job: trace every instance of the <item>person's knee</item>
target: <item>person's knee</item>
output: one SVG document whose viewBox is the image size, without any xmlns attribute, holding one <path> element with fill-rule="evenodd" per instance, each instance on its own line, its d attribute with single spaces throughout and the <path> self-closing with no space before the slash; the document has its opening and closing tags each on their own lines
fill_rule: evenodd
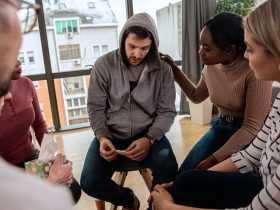
<svg viewBox="0 0 280 210">
<path fill-rule="evenodd" d="M 153 174 L 155 176 L 160 180 L 164 182 L 171 181 L 172 181 L 175 179 L 178 169 L 178 165 L 175 157 L 172 151 L 173 150 L 166 149 L 162 149 L 157 155 L 156 162 L 154 163 Z"/>
<path fill-rule="evenodd" d="M 171 157 L 170 155 L 170 159 L 167 159 L 163 162 L 162 163 L 163 166 L 161 167 L 166 170 L 164 171 L 168 171 L 172 173 L 173 175 L 171 176 L 176 176 L 178 169 L 178 164 L 175 157 Z"/>
<path fill-rule="evenodd" d="M 187 191 L 191 192 L 195 191 L 198 186 L 206 176 L 204 172 L 206 171 L 202 170 L 192 169 L 193 170 L 189 170 L 185 171 L 177 176 L 175 181 L 172 187 L 174 189 L 180 189 L 183 187 L 187 186 Z"/>
<path fill-rule="evenodd" d="M 100 179 L 97 178 L 99 177 L 94 176 L 84 172 L 83 171 L 81 177 L 80 181 L 80 185 L 83 191 L 87 194 L 94 197 L 98 197 L 99 188 L 100 184 Z"/>
<path fill-rule="evenodd" d="M 165 149 L 161 151 L 160 152 L 158 156 L 159 156 L 158 164 L 160 164 L 160 169 L 161 167 L 164 171 L 165 170 L 177 172 L 178 168 L 178 166 L 174 153 L 169 149 Z"/>
<path fill-rule="evenodd" d="M 89 195 L 90 195 L 94 197 L 96 196 L 94 195 L 98 193 L 98 188 L 100 181 L 100 179 L 98 175 L 97 176 L 94 170 L 93 171 L 93 166 L 97 164 L 97 163 L 92 160 L 96 160 L 98 155 L 97 156 L 99 146 L 97 141 L 95 138 L 91 143 L 88 151 L 86 157 L 82 171 L 80 181 L 80 185 L 83 191 Z M 94 154 L 94 158 L 93 156 Z"/>
<path fill-rule="evenodd" d="M 194 153 L 189 153 L 181 165 L 179 169 L 179 174 L 183 173 L 185 171 L 193 169 L 199 164 L 201 160 L 197 156 L 196 157 Z"/>
<path fill-rule="evenodd" d="M 196 170 L 188 170 L 177 176 L 170 190 L 171 195 L 172 194 L 174 201 L 176 201 L 176 203 L 181 202 L 181 200 L 187 200 L 193 196 L 193 192 L 195 195 L 197 191 L 196 191 L 199 184 L 197 177 L 197 176 L 200 177 L 199 174 L 200 173 Z"/>
</svg>

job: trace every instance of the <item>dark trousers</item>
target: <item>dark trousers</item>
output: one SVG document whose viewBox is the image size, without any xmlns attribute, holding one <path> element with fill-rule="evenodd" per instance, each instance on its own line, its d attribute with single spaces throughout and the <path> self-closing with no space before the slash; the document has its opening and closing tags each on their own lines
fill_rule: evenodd
<svg viewBox="0 0 280 210">
<path fill-rule="evenodd" d="M 204 208 L 219 208 L 217 209 L 232 208 L 245 207 L 249 205 L 253 199 L 260 191 L 263 187 L 262 179 L 260 175 L 251 173 L 243 174 L 236 172 L 231 173 L 227 172 L 220 172 L 205 170 L 189 170 L 180 174 L 176 179 L 173 185 L 170 189 L 170 192 L 176 204 L 195 207 Z"/>
<path fill-rule="evenodd" d="M 79 184 L 75 178 L 73 176 L 73 182 L 69 188 L 69 189 L 71 192 L 73 199 L 75 203 L 76 204 L 79 200 L 81 196 L 81 188 Z M 23 161 L 15 165 L 21 168 L 25 168 L 24 163 L 33 160 L 38 159 L 40 151 L 37 149 L 33 149 L 32 153 Z"/>
<path fill-rule="evenodd" d="M 133 204 L 134 198 L 134 194 L 132 190 L 126 187 L 118 186 L 111 178 L 117 167 L 126 157 L 121 155 L 118 155 L 117 159 L 111 162 L 108 162 L 100 156 L 99 151 L 100 145 L 96 137 L 91 143 L 87 153 L 83 168 L 80 182 L 83 190 L 85 192 L 89 195 L 96 198 L 113 203 L 114 205 L 121 206 L 128 208 Z M 169 182 L 174 180 L 177 172 L 178 167 L 176 159 L 169 142 L 167 138 L 163 137 L 160 141 L 154 143 L 146 159 L 141 163 L 151 169 L 153 174 L 153 185 Z M 115 147 L 122 150 L 127 148 L 132 142 L 131 140 L 123 140 L 113 139 L 112 142 Z"/>
<path fill-rule="evenodd" d="M 193 147 L 190 151 L 180 167 L 179 172 L 179 174 L 187 170 L 194 169 L 200 162 L 204 160 L 222 147 L 241 126 L 243 121 L 242 117 L 241 119 L 233 122 L 228 122 L 224 119 L 218 117 L 218 118 L 213 119 L 210 123 L 211 127 L 204 135 Z"/>
</svg>

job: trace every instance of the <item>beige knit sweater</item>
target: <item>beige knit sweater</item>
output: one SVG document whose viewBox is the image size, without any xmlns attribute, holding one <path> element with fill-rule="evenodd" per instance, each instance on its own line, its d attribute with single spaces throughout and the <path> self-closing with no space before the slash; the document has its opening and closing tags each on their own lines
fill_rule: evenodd
<svg viewBox="0 0 280 210">
<path fill-rule="evenodd" d="M 240 150 L 250 143 L 259 131 L 271 107 L 272 82 L 257 80 L 255 77 L 254 73 L 250 68 L 247 60 L 242 57 L 239 57 L 232 63 L 228 65 L 223 65 L 221 64 L 205 66 L 202 72 L 201 78 L 197 86 L 196 86 L 185 76 L 183 72 L 173 68 L 173 71 L 175 79 L 187 97 L 195 103 L 200 103 L 210 96 L 210 100 L 217 106 L 220 114 L 238 117 L 244 117 L 243 123 L 240 129 L 218 150 L 213 154 L 219 162 L 227 158 L 232 154 Z"/>
</svg>

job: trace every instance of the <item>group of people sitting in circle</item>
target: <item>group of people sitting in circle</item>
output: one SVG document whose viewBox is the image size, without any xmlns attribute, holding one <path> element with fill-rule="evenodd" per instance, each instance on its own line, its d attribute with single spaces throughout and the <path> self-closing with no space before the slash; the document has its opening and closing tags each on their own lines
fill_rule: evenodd
<svg viewBox="0 0 280 210">
<path fill-rule="evenodd" d="M 159 40 L 154 20 L 147 13 L 139 13 L 128 19 L 120 34 L 119 48 L 97 59 L 92 69 L 88 93 L 88 106 L 89 120 L 95 135 L 88 149 L 81 175 L 80 186 L 72 173 L 72 161 L 64 163 L 62 155 L 57 155 L 50 169 L 48 183 L 68 186 L 75 204 L 80 200 L 81 189 L 90 196 L 121 206 L 125 209 L 136 210 L 140 209 L 140 202 L 132 189 L 116 184 L 112 179 L 113 174 L 121 163 L 127 159 L 140 163 L 151 169 L 153 177 L 153 186 L 149 199 L 149 209 L 160 210 L 223 209 L 280 209 L 280 94 L 271 106 L 272 81 L 280 81 L 280 23 L 279 18 L 280 0 L 266 0 L 251 10 L 245 18 L 233 13 L 225 12 L 216 15 L 205 22 L 200 34 L 200 48 L 198 53 L 204 65 L 199 83 L 195 85 L 176 65 L 170 56 L 158 52 Z M 38 158 L 39 150 L 32 144 L 31 126 L 40 145 L 44 135 L 49 131 L 41 113 L 36 91 L 30 79 L 23 76 L 19 59 L 10 73 L 10 81 L 0 82 L 1 104 L 0 127 L 0 154 L 3 159 L 16 167 L 24 168 L 24 163 Z M 170 143 L 165 134 L 169 131 L 176 115 L 175 104 L 175 79 L 187 97 L 195 103 L 199 103 L 210 97 L 211 101 L 218 107 L 219 115 L 211 121 L 209 130 L 194 145 L 179 168 Z M 1 73 L 3 79 L 5 74 Z"/>
</svg>

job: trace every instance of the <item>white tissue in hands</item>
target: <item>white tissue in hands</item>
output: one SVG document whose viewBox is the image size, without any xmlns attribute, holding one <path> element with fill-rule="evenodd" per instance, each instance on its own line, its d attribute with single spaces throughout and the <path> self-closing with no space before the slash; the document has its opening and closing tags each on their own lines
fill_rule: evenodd
<svg viewBox="0 0 280 210">
<path fill-rule="evenodd" d="M 116 152 L 120 155 L 124 155 L 124 150 L 116 150 Z"/>
<path fill-rule="evenodd" d="M 38 159 L 38 160 L 43 161 L 50 160 L 54 159 L 55 155 L 55 154 L 58 150 L 58 147 L 54 140 L 53 136 L 50 134 L 46 134 L 45 132 L 41 145 L 40 153 Z"/>
</svg>

